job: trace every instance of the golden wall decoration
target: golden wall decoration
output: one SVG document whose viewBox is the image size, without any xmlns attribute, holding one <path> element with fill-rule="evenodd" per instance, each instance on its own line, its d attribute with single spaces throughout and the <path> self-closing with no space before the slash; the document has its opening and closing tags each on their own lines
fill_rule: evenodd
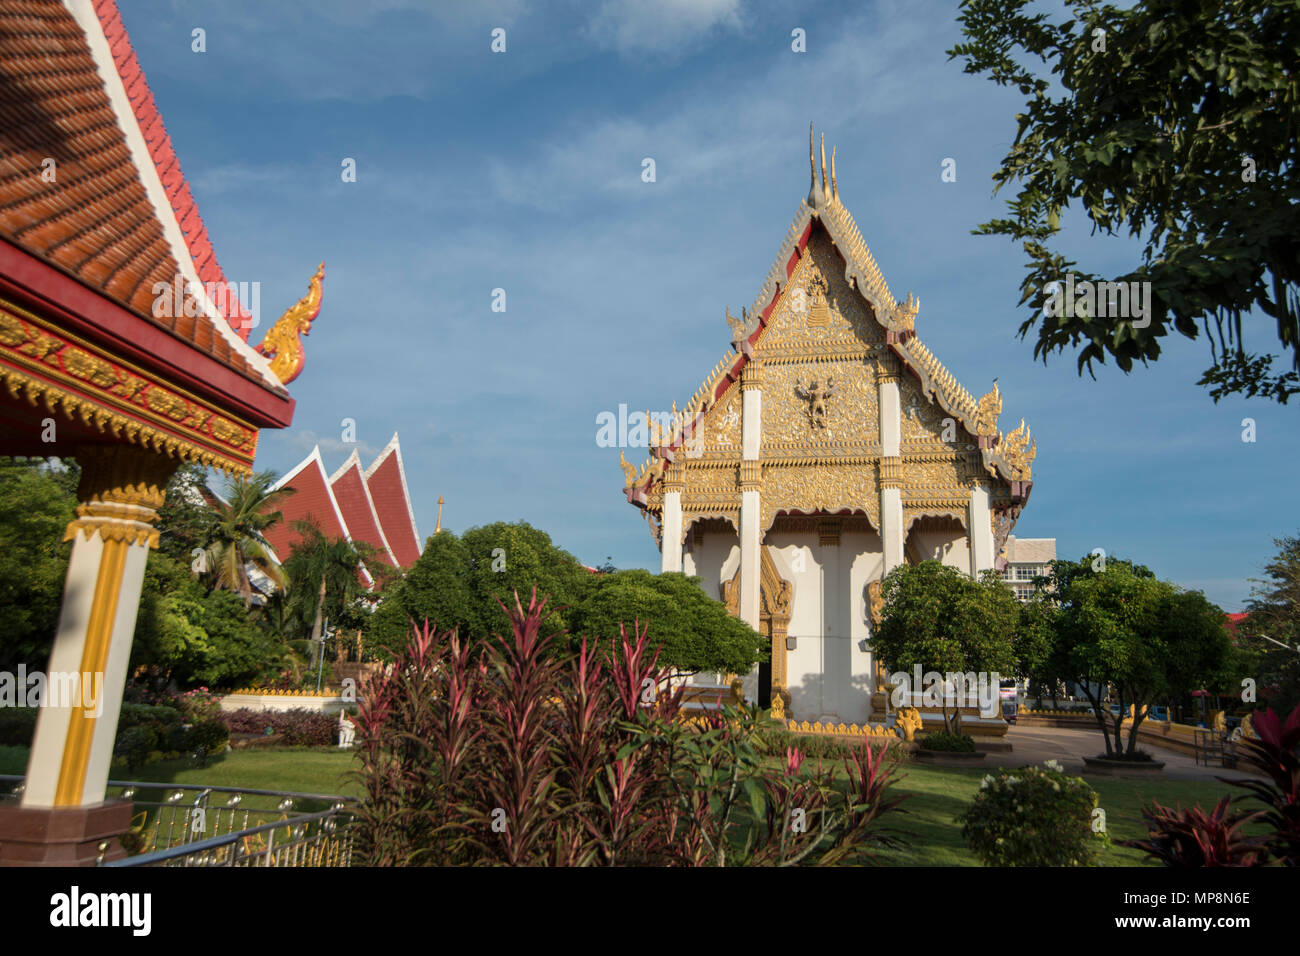
<svg viewBox="0 0 1300 956">
<path fill-rule="evenodd" d="M 865 511 L 872 525 L 878 528 L 880 507 L 875 462 L 862 464 L 783 467 L 772 464 L 764 469 L 761 502 L 761 529 L 764 534 L 772 525 L 777 512 L 781 510 L 796 509 L 804 512 L 821 511 L 832 513 L 847 509 Z"/>
</svg>

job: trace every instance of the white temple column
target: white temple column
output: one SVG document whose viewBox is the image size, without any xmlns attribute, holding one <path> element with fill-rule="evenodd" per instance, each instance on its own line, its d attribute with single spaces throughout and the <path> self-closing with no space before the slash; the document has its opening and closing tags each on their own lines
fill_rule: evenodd
<svg viewBox="0 0 1300 956">
<path fill-rule="evenodd" d="M 148 553 L 157 544 L 159 532 L 154 528 L 167 480 L 177 463 L 159 454 L 124 446 L 107 446 L 78 451 L 76 457 L 83 470 L 78 491 L 79 505 L 64 538 L 73 542 L 59 621 L 46 678 L 46 699 L 39 712 L 22 799 L 23 808 L 77 808 L 103 804 Z"/>
<path fill-rule="evenodd" d="M 901 439 L 900 396 L 896 369 L 882 362 L 878 391 L 880 418 L 881 453 L 880 470 L 880 510 L 883 559 L 883 574 L 887 574 L 895 567 L 904 562 L 904 548 L 905 536 L 901 495 Z"/>
<path fill-rule="evenodd" d="M 977 579 L 983 571 L 993 568 L 995 560 L 988 491 L 987 486 L 982 482 L 977 482 L 972 489 L 968 509 L 968 524 L 970 531 L 971 575 Z"/>
<path fill-rule="evenodd" d="M 683 520 L 680 490 L 666 491 L 664 498 L 661 549 L 661 572 L 680 572 L 682 568 L 682 546 Z"/>
<path fill-rule="evenodd" d="M 739 604 L 740 618 L 757 630 L 760 623 L 761 575 L 760 552 L 762 533 L 761 524 L 761 466 L 759 462 L 761 446 L 761 401 L 762 367 L 759 361 L 751 358 L 742 374 L 742 460 L 739 479 L 742 500 L 740 524 L 740 573 Z"/>
</svg>

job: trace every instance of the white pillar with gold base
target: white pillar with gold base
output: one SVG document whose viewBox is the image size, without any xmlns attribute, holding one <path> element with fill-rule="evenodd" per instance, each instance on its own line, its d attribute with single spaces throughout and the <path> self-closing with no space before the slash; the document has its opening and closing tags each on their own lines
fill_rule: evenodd
<svg viewBox="0 0 1300 956">
<path fill-rule="evenodd" d="M 978 579 L 982 572 L 993 568 L 995 560 L 988 488 L 981 482 L 976 482 L 972 489 L 968 509 L 968 522 L 970 531 L 971 559 L 971 576 Z"/>
<path fill-rule="evenodd" d="M 65 539 L 73 542 L 60 617 L 47 675 L 47 694 L 57 676 L 65 687 L 77 687 L 77 700 L 65 694 L 49 698 L 39 712 L 22 800 L 23 808 L 66 808 L 91 806 L 103 803 L 148 552 L 157 545 L 158 533 L 154 526 L 165 491 L 165 482 L 177 464 L 163 455 L 125 446 L 107 446 L 81 450 L 76 457 L 82 468 L 77 517 L 68 527 Z"/>
</svg>

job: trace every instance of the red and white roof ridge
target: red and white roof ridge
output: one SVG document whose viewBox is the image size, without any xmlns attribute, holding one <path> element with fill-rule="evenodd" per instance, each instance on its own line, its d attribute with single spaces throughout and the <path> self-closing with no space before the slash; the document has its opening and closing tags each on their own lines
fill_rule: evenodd
<svg viewBox="0 0 1300 956">
<path fill-rule="evenodd" d="M 325 471 L 319 445 L 315 445 L 310 454 L 277 481 L 270 490 L 275 491 L 291 486 L 292 480 L 313 465 L 318 472 L 325 489 L 329 502 L 346 538 L 350 543 L 351 539 L 341 510 L 333 494 L 328 477 Z M 280 563 L 277 555 L 277 562 Z"/>
<path fill-rule="evenodd" d="M 328 482 L 332 496 L 335 484 L 340 480 L 351 470 L 355 469 L 358 475 L 360 485 L 374 526 L 380 537 L 380 544 L 388 556 L 390 564 L 394 567 L 400 567 L 399 563 L 388 541 L 373 500 L 361 463 L 358 451 L 354 448 L 345 462 L 334 474 L 329 477 Z M 349 530 L 349 541 L 351 533 Z"/>
<path fill-rule="evenodd" d="M 283 389 L 283 384 L 271 370 L 267 359 L 247 344 L 247 328 L 237 331 L 234 324 L 244 325 L 249 313 L 234 298 L 228 300 L 225 314 L 207 297 L 204 283 L 226 283 L 207 233 L 121 19 L 115 0 L 63 0 L 65 6 L 82 29 L 141 181 L 188 290 L 202 306 L 216 331 L 271 387 Z"/>
<path fill-rule="evenodd" d="M 422 539 L 419 535 L 404 468 L 398 434 L 395 430 L 392 438 L 363 474 L 367 488 L 371 477 L 382 465 L 390 455 L 396 455 L 399 476 L 411 529 L 418 548 Z"/>
</svg>

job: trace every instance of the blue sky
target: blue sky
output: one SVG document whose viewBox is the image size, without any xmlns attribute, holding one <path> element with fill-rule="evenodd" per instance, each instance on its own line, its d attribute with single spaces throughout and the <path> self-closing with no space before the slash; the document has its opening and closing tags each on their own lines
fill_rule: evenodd
<svg viewBox="0 0 1300 956">
<path fill-rule="evenodd" d="M 262 329 L 302 294 L 317 262 L 326 261 L 324 308 L 307 343 L 307 368 L 290 390 L 299 403 L 292 429 L 262 432 L 258 468 L 284 472 L 319 443 L 331 470 L 356 446 L 366 461 L 399 431 L 419 529 L 431 533 L 441 493 L 446 526 L 458 531 L 495 520 L 529 520 L 585 562 L 658 568 L 658 554 L 645 523 L 623 498 L 617 451 L 596 446 L 596 417 L 602 410 L 662 408 L 689 398 L 729 345 L 723 311 L 752 303 L 808 184 L 807 131 L 810 120 L 837 146 L 840 193 L 896 295 L 919 295 L 918 334 L 976 396 L 999 377 L 1005 429 L 1025 416 L 1039 441 L 1034 492 L 1015 533 L 1057 538 L 1061 556 L 1078 557 L 1099 546 L 1237 610 L 1278 536 L 1299 530 L 1295 409 L 1229 399 L 1216 406 L 1194 383 L 1210 360 L 1205 340 L 1166 339 L 1161 362 L 1128 376 L 1107 365 L 1094 380 L 1076 375 L 1072 355 L 1035 362 L 1031 343 L 1016 338 L 1023 253 L 1009 241 L 969 233 L 1004 208 L 988 179 L 1012 140 L 1019 96 L 963 72 L 944 52 L 959 38 L 955 3 L 922 1 L 861 4 L 708 0 L 430 3 L 413 0 L 118 2 L 228 280 L 261 282 Z M 1061 248 L 1085 270 L 1117 275 L 1131 268 L 1135 248 L 1068 219 Z M 356 420 L 358 446 L 342 443 L 342 419 Z M 506 53 L 490 52 L 493 28 L 506 30 Z M 957 182 L 940 181 L 943 159 L 957 160 Z M 205 29 L 207 52 L 191 52 L 191 30 Z M 806 30 L 806 54 L 790 50 L 793 29 Z M 642 158 L 655 158 L 656 182 L 642 182 Z M 356 159 L 357 182 L 342 182 L 343 159 Z M 1242 442 L 1242 418 L 1255 419 L 1256 442 Z M 506 312 L 491 311 L 494 288 L 506 289 Z"/>
</svg>

